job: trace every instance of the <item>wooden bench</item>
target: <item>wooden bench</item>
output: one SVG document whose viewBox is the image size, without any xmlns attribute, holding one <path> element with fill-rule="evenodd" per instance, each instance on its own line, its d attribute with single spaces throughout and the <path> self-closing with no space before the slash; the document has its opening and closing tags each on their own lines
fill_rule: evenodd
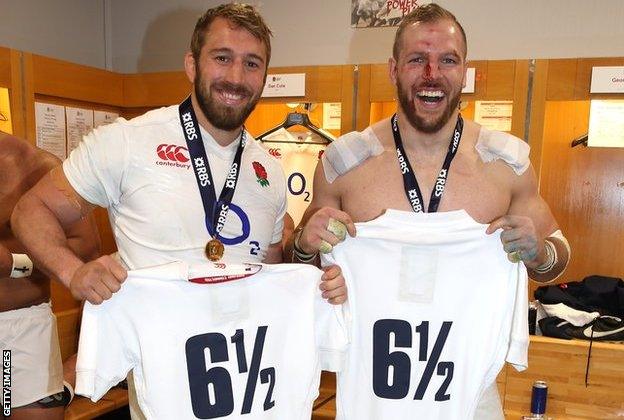
<svg viewBox="0 0 624 420">
<path fill-rule="evenodd" d="M 92 419 L 128 405 L 128 394 L 127 390 L 119 388 L 113 388 L 107 393 L 96 403 L 91 402 L 87 397 L 76 396 L 65 412 L 65 420 L 83 420 Z M 55 313 L 57 320 L 57 326 L 62 359 L 65 360 L 77 352 L 81 311 L 79 307 Z"/>
</svg>

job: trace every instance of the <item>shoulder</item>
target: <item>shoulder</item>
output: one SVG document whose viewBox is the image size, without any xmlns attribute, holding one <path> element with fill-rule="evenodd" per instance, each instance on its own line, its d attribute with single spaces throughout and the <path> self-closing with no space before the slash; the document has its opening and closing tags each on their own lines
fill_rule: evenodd
<svg viewBox="0 0 624 420">
<path fill-rule="evenodd" d="M 26 168 L 30 172 L 47 171 L 60 164 L 61 160 L 51 153 L 36 147 L 27 141 L 16 136 L 6 133 L 0 133 L 0 140 L 2 143 L 2 150 L 0 153 L 0 160 L 4 161 L 3 165 L 18 168 Z"/>
<path fill-rule="evenodd" d="M 149 111 L 137 117 L 127 120 L 123 118 L 117 119 L 115 123 L 121 126 L 138 128 L 143 127 L 148 127 L 165 124 L 173 122 L 179 123 L 178 105 L 171 105 L 173 106 L 163 107 Z"/>
<path fill-rule="evenodd" d="M 134 142 L 138 141 L 143 138 L 147 139 L 158 140 L 153 134 L 155 129 L 160 134 L 164 134 L 163 130 L 174 130 L 178 127 L 179 123 L 177 111 L 177 106 L 170 106 L 149 111 L 137 117 L 127 120 L 121 116 L 110 124 L 99 126 L 86 136 L 87 143 L 97 142 L 102 143 L 104 147 L 109 148 L 112 143 L 128 143 L 130 138 Z M 145 132 L 145 136 L 140 135 Z"/>
<path fill-rule="evenodd" d="M 480 129 L 476 141 L 475 148 L 483 162 L 491 162 L 499 159 L 503 161 L 514 170 L 517 175 L 521 175 L 525 173 L 530 166 L 529 153 L 530 155 L 530 147 L 526 142 L 519 138 L 508 133 L 488 129 L 477 125 Z"/>
<path fill-rule="evenodd" d="M 327 181 L 331 183 L 337 178 L 347 173 L 356 168 L 372 157 L 377 156 L 384 152 L 386 140 L 384 133 L 384 127 L 389 126 L 389 118 L 373 125 L 360 132 L 356 131 L 350 132 L 341 136 L 332 142 L 327 148 L 322 157 L 322 161 L 323 167 Z"/>
</svg>

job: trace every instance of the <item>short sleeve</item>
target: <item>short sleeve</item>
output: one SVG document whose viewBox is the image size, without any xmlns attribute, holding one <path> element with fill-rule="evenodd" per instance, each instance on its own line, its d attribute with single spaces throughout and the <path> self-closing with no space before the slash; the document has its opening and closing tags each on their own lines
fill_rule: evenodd
<svg viewBox="0 0 624 420">
<path fill-rule="evenodd" d="M 121 188 L 124 172 L 128 167 L 127 163 L 129 159 L 129 148 L 124 130 L 128 128 L 122 121 L 97 128 L 84 136 L 82 141 L 63 164 L 63 170 L 69 182 L 79 195 L 89 202 L 102 207 L 108 207 L 117 203 L 121 195 Z"/>
<path fill-rule="evenodd" d="M 87 302 L 84 307 L 81 326 L 77 361 L 76 366 L 76 393 L 88 397 L 94 402 L 98 401 L 102 396 L 126 377 L 128 372 L 135 366 L 133 354 L 129 347 L 136 341 L 131 337 L 124 337 L 122 331 L 116 326 L 120 324 L 108 310 L 106 303 L 97 307 Z"/>
</svg>

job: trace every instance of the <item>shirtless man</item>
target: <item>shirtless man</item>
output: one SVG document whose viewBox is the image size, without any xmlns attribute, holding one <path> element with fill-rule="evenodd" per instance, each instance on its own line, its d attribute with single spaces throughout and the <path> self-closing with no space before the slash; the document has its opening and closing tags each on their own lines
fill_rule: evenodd
<svg viewBox="0 0 624 420">
<path fill-rule="evenodd" d="M 48 277 L 38 269 L 26 252 L 24 247 L 12 234 L 9 218 L 18 199 L 49 171 L 61 163 L 57 158 L 14 136 L 0 132 L 0 266 L 0 349 L 11 350 L 12 378 L 11 395 L 11 419 L 62 419 L 64 410 L 61 399 L 63 388 L 63 372 L 55 319 L 50 308 L 50 283 Z M 83 258 L 91 259 L 99 253 L 99 239 L 93 217 L 81 219 L 67 230 L 68 246 Z"/>
<path fill-rule="evenodd" d="M 404 150 L 402 154 L 410 164 L 412 171 L 406 170 L 405 161 L 399 160 L 391 119 L 382 120 L 356 136 L 355 142 L 369 144 L 367 153 L 361 155 L 359 164 L 345 164 L 331 148 L 348 147 L 353 135 L 344 136 L 329 147 L 316 170 L 314 182 L 314 198 L 294 236 L 295 260 L 309 260 L 323 247 L 331 249 L 340 239 L 327 229 L 330 218 L 342 221 L 351 235 L 355 235 L 354 222 L 370 221 L 383 214 L 386 209 L 435 212 L 435 198 L 441 198 L 436 211 L 445 212 L 463 209 L 477 222 L 488 225 L 487 234 L 502 228 L 501 241 L 511 260 L 523 262 L 531 278 L 538 281 L 548 281 L 555 278 L 564 270 L 569 258 L 569 249 L 548 206 L 538 193 L 536 176 L 528 160 L 528 145 L 512 136 L 483 129 L 476 123 L 465 119 L 458 148 L 449 168 L 442 163 L 452 154 L 449 146 L 454 136 L 458 120 L 460 95 L 465 82 L 467 45 L 464 30 L 451 13 L 435 4 L 429 4 L 418 8 L 405 17 L 397 31 L 393 49 L 393 57 L 389 59 L 389 76 L 397 89 L 398 105 L 396 120 Z M 477 418 L 501 418 L 502 410 L 496 399 L 495 384 L 479 406 L 486 409 Z M 422 195 L 419 203 L 404 185 L 403 171 L 414 175 Z M 446 177 L 441 171 L 441 167 L 447 167 Z"/>
</svg>

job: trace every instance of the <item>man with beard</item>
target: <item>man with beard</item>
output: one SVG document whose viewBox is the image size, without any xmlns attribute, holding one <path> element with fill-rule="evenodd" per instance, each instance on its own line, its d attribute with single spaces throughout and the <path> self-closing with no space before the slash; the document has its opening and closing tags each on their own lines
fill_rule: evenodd
<svg viewBox="0 0 624 420">
<path fill-rule="evenodd" d="M 54 155 L 36 148 L 27 142 L 12 135 L 0 132 L 0 178 L 2 182 L 0 189 L 0 349 L 11 351 L 12 376 L 11 397 L 11 419 L 63 419 L 64 410 L 63 385 L 63 369 L 57 331 L 56 320 L 51 310 L 50 299 L 50 280 L 15 237 L 9 219 L 17 200 L 51 169 L 61 164 Z M 91 259 L 97 257 L 99 250 L 99 238 L 93 217 L 89 216 L 67 227 L 67 246 L 74 250 L 81 258 Z"/>
<path fill-rule="evenodd" d="M 182 104 L 152 111 L 129 121 L 122 119 L 89 133 L 62 166 L 42 179 L 17 205 L 12 220 L 16 234 L 35 258 L 68 287 L 76 298 L 98 304 L 109 298 L 121 288 L 129 270 L 180 260 L 193 264 L 205 263 L 207 258 L 228 263 L 254 262 L 277 263 L 282 261 L 282 234 L 286 204 L 286 182 L 280 166 L 244 129 L 243 124 L 259 100 L 264 86 L 271 52 L 270 31 L 263 19 L 252 6 L 233 3 L 211 8 L 198 20 L 184 64 L 186 73 L 193 86 L 191 94 Z M 107 255 L 84 264 L 66 245 L 63 227 L 83 218 L 95 206 L 107 207 L 118 249 L 118 259 Z M 330 268 L 323 274 L 321 285 L 324 297 L 335 304 L 345 301 L 346 289 L 339 268 Z M 133 418 L 140 418 L 134 392 L 130 392 Z"/>
<path fill-rule="evenodd" d="M 489 225 L 485 233 L 491 234 L 502 228 L 501 241 L 511 261 L 523 261 L 531 278 L 540 281 L 553 280 L 564 270 L 569 258 L 569 249 L 548 206 L 538 193 L 536 177 L 528 159 L 528 146 L 521 140 L 507 134 L 489 131 L 470 121 L 461 120 L 458 107 L 462 88 L 465 84 L 467 44 L 463 28 L 451 13 L 435 4 L 420 6 L 404 18 L 396 33 L 392 56 L 389 60 L 389 75 L 397 90 L 399 106 L 395 116 L 376 123 L 361 133 L 350 133 L 337 140 L 328 148 L 316 170 L 314 184 L 314 198 L 294 236 L 293 260 L 310 261 L 321 250 L 327 252 L 342 239 L 330 225 L 330 219 L 343 222 L 351 236 L 356 235 L 354 222 L 366 222 L 377 218 L 390 209 L 412 212 L 448 212 L 461 210 L 478 223 Z M 501 418 L 502 412 L 494 384 L 484 393 L 476 418 Z"/>
<path fill-rule="evenodd" d="M 179 260 L 195 263 L 206 262 L 206 257 L 225 262 L 281 262 L 283 218 L 286 210 L 285 179 L 279 164 L 244 130 L 243 124 L 256 105 L 263 89 L 270 57 L 270 30 L 253 6 L 233 3 L 210 8 L 197 22 L 184 63 L 186 73 L 193 86 L 191 94 L 182 104 L 152 111 L 130 121 L 123 120 L 95 129 L 57 170 L 53 171 L 19 202 L 13 216 L 14 231 L 34 256 L 69 288 L 76 298 L 99 304 L 120 289 L 128 270 Z M 85 263 L 66 247 L 62 228 L 82 218 L 96 205 L 108 208 L 119 253 L 117 259 L 107 256 Z M 330 303 L 341 303 L 345 298 L 344 282 L 337 268 L 324 273 L 322 287 Z"/>
</svg>

